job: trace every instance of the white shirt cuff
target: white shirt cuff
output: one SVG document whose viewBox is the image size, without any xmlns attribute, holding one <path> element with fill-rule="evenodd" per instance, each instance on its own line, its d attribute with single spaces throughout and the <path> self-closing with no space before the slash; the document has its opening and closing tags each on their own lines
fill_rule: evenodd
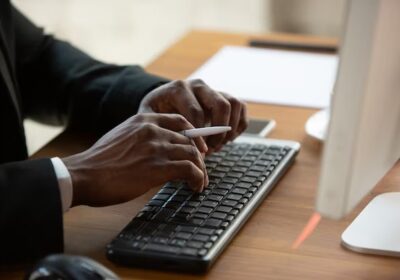
<svg viewBox="0 0 400 280">
<path fill-rule="evenodd" d="M 56 157 L 52 158 L 51 159 L 58 182 L 61 197 L 62 207 L 64 213 L 68 211 L 71 206 L 72 202 L 73 192 L 73 188 L 71 176 L 68 170 L 65 165 L 60 158 Z"/>
</svg>

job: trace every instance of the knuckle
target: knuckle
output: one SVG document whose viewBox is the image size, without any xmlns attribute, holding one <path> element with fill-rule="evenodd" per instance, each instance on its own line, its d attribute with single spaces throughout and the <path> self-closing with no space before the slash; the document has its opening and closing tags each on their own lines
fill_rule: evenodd
<svg viewBox="0 0 400 280">
<path fill-rule="evenodd" d="M 230 113 L 231 107 L 230 103 L 225 99 L 223 98 L 219 98 L 221 99 L 217 99 L 216 101 L 218 109 L 219 110 L 223 112 L 224 113 Z"/>
<path fill-rule="evenodd" d="M 181 89 L 185 87 L 185 81 L 181 80 L 175 80 L 173 83 L 173 85 L 177 88 Z"/>
<path fill-rule="evenodd" d="M 145 114 L 141 113 L 138 114 L 133 117 L 133 120 L 139 122 L 143 122 L 145 119 Z"/>
<path fill-rule="evenodd" d="M 178 114 L 172 114 L 171 116 L 177 123 L 182 124 L 186 124 L 187 122 L 186 118 L 182 115 Z"/>
<path fill-rule="evenodd" d="M 188 152 L 192 161 L 197 161 L 198 155 L 198 151 L 196 147 L 192 145 L 190 145 L 188 149 Z"/>
<path fill-rule="evenodd" d="M 193 104 L 189 104 L 191 105 L 188 105 L 188 110 L 192 117 L 193 116 L 195 118 L 204 118 L 203 112 L 201 108 L 198 108 L 200 107 Z"/>
<path fill-rule="evenodd" d="M 140 130 L 143 136 L 147 138 L 151 138 L 157 135 L 157 126 L 155 124 L 151 123 L 146 123 L 142 125 Z"/>
<path fill-rule="evenodd" d="M 147 143 L 145 147 L 145 151 L 150 154 L 152 154 L 157 153 L 157 152 L 159 149 L 159 144 L 155 142 L 151 141 L 147 142 Z"/>
<path fill-rule="evenodd" d="M 194 79 L 190 81 L 190 84 L 192 88 L 196 89 L 200 89 L 207 88 L 207 86 L 205 82 L 201 79 Z"/>
<path fill-rule="evenodd" d="M 191 80 L 192 84 L 199 85 L 205 85 L 205 82 L 201 79 L 198 78 L 196 79 Z"/>
</svg>

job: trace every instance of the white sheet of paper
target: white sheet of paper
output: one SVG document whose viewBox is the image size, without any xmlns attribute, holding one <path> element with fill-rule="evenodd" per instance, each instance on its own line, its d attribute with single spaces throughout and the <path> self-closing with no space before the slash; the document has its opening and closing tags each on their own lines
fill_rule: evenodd
<svg viewBox="0 0 400 280">
<path fill-rule="evenodd" d="M 200 78 L 215 90 L 226 92 L 245 101 L 318 108 L 328 107 L 336 76 L 338 61 L 338 55 L 320 54 L 305 52 L 253 48 L 249 47 L 225 46 L 189 77 L 189 79 Z"/>
</svg>

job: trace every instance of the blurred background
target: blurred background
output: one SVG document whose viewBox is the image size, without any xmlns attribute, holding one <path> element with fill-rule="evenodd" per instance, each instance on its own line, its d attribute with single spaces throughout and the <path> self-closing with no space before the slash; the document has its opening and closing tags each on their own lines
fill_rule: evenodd
<svg viewBox="0 0 400 280">
<path fill-rule="evenodd" d="M 285 32 L 307 34 L 329 37 L 340 37 L 342 23 L 347 0 L 190 0 L 56 0 L 13 0 L 15 5 L 38 25 L 44 27 L 47 32 L 54 34 L 59 38 L 69 41 L 98 59 L 108 62 L 123 64 L 139 64 L 145 66 L 159 55 L 164 50 L 192 29 L 201 29 L 234 32 L 264 33 L 269 32 Z M 28 147 L 30 155 L 62 131 L 62 127 L 48 127 L 29 120 L 25 120 L 25 125 L 28 141 Z"/>
</svg>

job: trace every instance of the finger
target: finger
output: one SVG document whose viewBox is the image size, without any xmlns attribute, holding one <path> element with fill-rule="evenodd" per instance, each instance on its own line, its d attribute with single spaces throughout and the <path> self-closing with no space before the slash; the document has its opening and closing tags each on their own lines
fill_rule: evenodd
<svg viewBox="0 0 400 280">
<path fill-rule="evenodd" d="M 212 90 L 205 84 L 196 80 L 196 84 L 194 81 L 193 84 L 194 92 L 201 105 L 210 113 L 211 121 L 211 126 L 220 125 L 224 126 L 229 125 L 230 118 L 231 112 L 231 108 L 230 103 L 226 100 L 224 96 L 217 92 Z M 220 134 L 214 135 L 207 138 L 207 143 L 210 148 L 218 148 L 227 141 L 225 141 L 226 133 L 222 133 Z"/>
<path fill-rule="evenodd" d="M 186 82 L 182 81 L 175 81 L 175 86 L 177 93 L 172 96 L 174 103 L 175 109 L 178 113 L 183 115 L 193 126 L 198 127 L 202 127 L 205 125 L 204 116 L 204 112 L 202 107 L 196 98 L 193 92 Z"/>
<path fill-rule="evenodd" d="M 227 141 L 231 141 L 239 135 L 238 129 L 241 116 L 242 108 L 240 107 L 245 106 L 245 105 L 237 99 L 225 93 L 221 92 L 221 96 L 222 95 L 227 99 L 231 106 L 231 111 L 229 123 L 232 129 L 227 133 L 226 138 Z"/>
<path fill-rule="evenodd" d="M 246 106 L 242 106 L 241 109 L 240 118 L 238 128 L 237 130 L 239 135 L 240 134 L 243 133 L 248 126 L 249 122 L 247 114 L 247 108 Z"/>
<path fill-rule="evenodd" d="M 204 184 L 204 175 L 202 171 L 192 162 L 188 160 L 181 160 L 179 161 L 171 161 L 164 165 L 164 171 L 168 176 L 167 180 L 171 181 L 174 180 L 182 180 L 186 182 L 193 191 L 201 192 L 203 188 Z"/>
<path fill-rule="evenodd" d="M 204 187 L 208 185 L 208 177 L 205 164 L 202 155 L 197 148 L 193 145 L 181 145 L 177 144 L 179 145 L 172 145 L 168 146 L 167 151 L 167 155 L 170 160 L 188 160 L 192 161 L 195 165 L 201 169 L 204 175 Z"/>
<path fill-rule="evenodd" d="M 186 137 L 176 132 L 180 132 L 180 131 L 188 129 L 193 129 L 194 127 L 184 116 L 177 114 L 155 114 L 154 118 L 155 122 L 161 127 L 173 131 L 177 134 L 179 134 L 176 138 L 182 138 L 182 137 L 186 138 L 186 141 L 180 140 L 176 140 L 175 144 L 176 143 L 180 143 L 184 144 L 188 141 L 190 142 L 189 138 Z M 200 151 L 206 153 L 208 148 L 206 143 L 202 137 L 193 138 L 193 140 Z"/>
</svg>

